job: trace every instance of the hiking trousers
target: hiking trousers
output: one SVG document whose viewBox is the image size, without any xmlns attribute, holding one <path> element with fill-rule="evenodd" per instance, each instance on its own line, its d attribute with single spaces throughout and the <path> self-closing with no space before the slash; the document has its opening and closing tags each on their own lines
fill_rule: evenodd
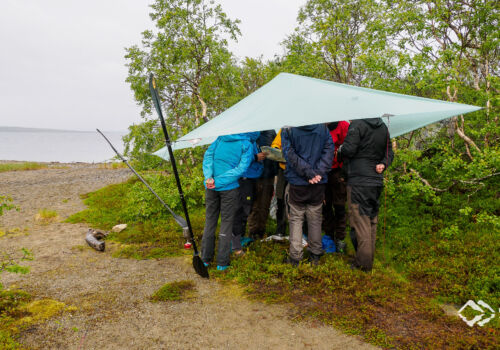
<svg viewBox="0 0 500 350">
<path fill-rule="evenodd" d="M 256 179 L 246 178 L 239 178 L 239 197 L 238 202 L 236 205 L 236 211 L 234 217 L 232 233 L 232 249 L 233 251 L 242 249 L 241 242 L 241 238 L 245 235 L 247 222 L 248 217 L 251 211 L 254 199 L 255 193 Z"/>
<path fill-rule="evenodd" d="M 325 204 L 323 208 L 323 225 L 325 233 L 331 237 L 335 241 L 340 240 L 344 240 L 346 235 L 346 212 L 345 207 L 347 199 L 347 195 L 346 184 L 342 178 L 341 173 L 342 172 L 341 168 L 333 168 L 328 174 L 328 181 L 325 192 Z"/>
<path fill-rule="evenodd" d="M 354 265 L 359 268 L 365 271 L 371 271 L 374 259 L 379 205 L 378 199 L 382 190 L 382 186 L 365 186 L 347 185 L 347 195 L 349 210 L 349 217 L 350 225 L 355 232 L 357 244 L 357 247 Z"/>
<path fill-rule="evenodd" d="M 274 189 L 274 177 L 268 178 L 257 179 L 256 188 L 253 205 L 248 219 L 249 236 L 253 238 L 262 238 L 265 234 L 267 219 L 269 215 L 269 211 Z"/>
<path fill-rule="evenodd" d="M 279 168 L 278 172 L 276 188 L 277 210 L 276 215 L 277 219 L 276 234 L 281 235 L 286 235 L 286 230 L 287 214 L 285 196 L 286 190 L 288 183 L 284 175 L 284 170 L 281 168 Z"/>
<path fill-rule="evenodd" d="M 205 194 L 206 215 L 204 231 L 202 241 L 202 260 L 207 263 L 212 262 L 214 257 L 215 243 L 215 233 L 220 213 L 221 220 L 219 236 L 217 259 L 216 258 L 217 265 L 226 266 L 230 264 L 231 243 L 234 215 L 238 205 L 239 193 L 239 188 L 225 191 L 217 191 L 210 189 L 206 189 Z"/>
<path fill-rule="evenodd" d="M 308 236 L 307 234 L 308 249 L 310 253 L 319 256 L 323 254 L 321 238 L 322 238 L 321 226 L 322 222 L 322 210 L 324 194 L 324 185 L 294 186 L 290 185 L 289 190 L 289 205 L 290 245 L 289 254 L 292 259 L 299 262 L 303 256 L 302 236 L 303 232 L 303 223 L 307 219 Z M 299 202 L 292 199 L 300 196 L 305 191 L 311 193 L 315 192 L 313 186 L 321 190 L 321 195 L 317 198 L 307 198 L 303 201 Z M 301 193 L 298 195 L 295 193 Z"/>
</svg>

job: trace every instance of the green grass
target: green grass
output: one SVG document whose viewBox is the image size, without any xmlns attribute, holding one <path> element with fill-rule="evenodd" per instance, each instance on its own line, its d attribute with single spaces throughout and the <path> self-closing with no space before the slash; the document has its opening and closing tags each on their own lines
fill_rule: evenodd
<svg viewBox="0 0 500 350">
<path fill-rule="evenodd" d="M 183 281 L 177 281 L 165 284 L 151 296 L 151 301 L 155 302 L 164 301 L 177 301 L 191 299 L 194 295 L 194 290 L 195 284 L 191 281 L 185 280 Z"/>
<path fill-rule="evenodd" d="M 335 254 L 322 257 L 320 266 L 314 267 L 304 263 L 297 269 L 283 263 L 289 245 L 272 242 L 257 242 L 252 245 L 243 259 L 233 259 L 231 268 L 223 272 L 210 269 L 211 276 L 223 282 L 241 284 L 252 298 L 266 302 L 291 304 L 294 320 L 312 318 L 340 329 L 346 333 L 360 335 L 366 341 L 384 348 L 469 349 L 492 349 L 496 346 L 500 328 L 498 317 L 483 327 L 470 328 L 458 318 L 445 315 L 440 306 L 443 302 L 461 305 L 469 299 L 481 299 L 498 309 L 499 301 L 499 267 L 497 262 L 500 243 L 494 221 L 487 223 L 457 219 L 451 198 L 447 206 L 433 207 L 422 201 L 406 201 L 396 197 L 387 207 L 388 216 L 386 238 L 382 237 L 384 208 L 381 214 L 375 266 L 371 274 L 349 269 L 352 248 L 348 257 Z M 86 222 L 94 228 L 109 229 L 117 223 L 129 223 L 127 230 L 107 236 L 120 244 L 113 256 L 128 258 L 158 258 L 191 253 L 182 249 L 183 241 L 180 230 L 168 214 L 152 211 L 145 215 L 136 208 L 153 205 L 145 197 L 143 205 L 135 205 L 137 198 L 129 199 L 136 182 L 108 186 L 84 197 L 89 208 L 68 218 L 69 222 Z M 195 233 L 201 233 L 204 221 L 204 210 L 196 207 L 190 211 Z M 266 232 L 274 232 L 275 224 L 271 219 Z M 484 207 L 492 205 L 485 201 Z"/>
<path fill-rule="evenodd" d="M 234 281 L 245 287 L 248 294 L 262 301 L 292 305 L 295 320 L 314 318 L 340 329 L 346 333 L 361 335 L 365 341 L 386 348 L 413 349 L 418 343 L 421 348 L 430 349 L 494 348 L 498 334 L 498 325 L 492 322 L 484 327 L 470 328 L 458 318 L 446 316 L 426 286 L 401 274 L 390 267 L 385 267 L 377 258 L 373 272 L 367 273 L 350 270 L 349 257 L 333 254 L 323 255 L 320 266 L 315 267 L 303 262 L 297 269 L 283 262 L 287 254 L 288 245 L 270 242 L 260 242 L 252 244 L 244 258 L 231 261 L 232 267 L 223 273 L 211 269 L 211 275 L 222 281 Z"/>
<path fill-rule="evenodd" d="M 45 209 L 40 209 L 36 215 L 35 216 L 35 220 L 41 224 L 43 225 L 47 225 L 54 222 L 57 222 L 59 218 L 58 214 L 55 210 Z"/>
<path fill-rule="evenodd" d="M 106 239 L 120 243 L 117 250 L 112 253 L 114 257 L 123 258 L 146 259 L 180 256 L 192 253 L 183 249 L 185 241 L 182 236 L 182 232 L 179 226 L 165 210 L 159 215 L 155 215 L 147 219 L 142 218 L 133 210 L 136 206 L 131 206 L 128 197 L 131 187 L 137 183 L 133 180 L 126 183 L 111 185 L 97 191 L 84 195 L 84 202 L 89 208 L 69 217 L 66 221 L 72 223 L 86 223 L 91 227 L 109 231 L 115 224 L 127 223 L 127 228 L 119 233 L 110 233 Z M 191 221 L 195 232 L 202 232 L 204 218 L 196 213 L 201 210 L 195 210 Z"/>
<path fill-rule="evenodd" d="M 31 296 L 25 292 L 17 290 L 11 291 L 0 288 L 0 349 L 13 350 L 22 348 L 20 344 L 16 341 L 17 337 L 16 327 L 13 326 L 15 322 L 24 316 L 24 313 L 19 310 L 31 300 Z"/>
<path fill-rule="evenodd" d="M 39 210 L 38 213 L 39 217 L 43 219 L 52 219 L 57 217 L 58 215 L 56 211 L 47 209 L 44 208 L 44 209 Z"/>
<path fill-rule="evenodd" d="M 47 165 L 39 163 L 33 162 L 24 162 L 20 163 L 0 163 L 0 172 L 16 171 L 35 170 L 46 168 L 47 168 Z"/>
</svg>

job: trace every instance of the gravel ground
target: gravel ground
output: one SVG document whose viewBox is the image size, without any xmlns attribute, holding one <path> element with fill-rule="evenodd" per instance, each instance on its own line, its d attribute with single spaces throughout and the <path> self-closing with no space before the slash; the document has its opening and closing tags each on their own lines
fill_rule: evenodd
<svg viewBox="0 0 500 350">
<path fill-rule="evenodd" d="M 190 257 L 138 261 L 112 258 L 110 252 L 100 253 L 85 246 L 84 237 L 88 227 L 82 224 L 69 224 L 61 222 L 68 216 L 85 208 L 78 195 L 96 190 L 108 184 L 122 182 L 131 176 L 128 169 L 108 170 L 97 164 L 61 164 L 42 170 L 0 173 L 0 194 L 10 196 L 21 211 L 7 211 L 0 219 L 0 229 L 9 233 L 0 238 L 0 251 L 18 255 L 21 248 L 31 249 L 35 260 L 28 262 L 32 270 L 27 276 L 5 273 L 0 276 L 0 282 L 7 286 L 15 285 L 33 294 L 36 299 L 51 298 L 77 307 L 79 311 L 63 314 L 44 323 L 32 326 L 21 333 L 20 342 L 31 349 L 292 349 L 376 349 L 357 338 L 343 334 L 333 328 L 314 322 L 293 322 L 290 317 L 290 310 L 284 305 L 269 305 L 247 299 L 237 287 L 222 285 L 214 281 L 200 278 L 193 271 Z M 151 303 L 148 297 L 166 282 L 191 279 L 195 283 L 197 294 L 195 298 L 181 302 Z M 35 216 L 42 207 L 59 213 L 59 221 L 43 226 L 35 220 Z"/>
</svg>

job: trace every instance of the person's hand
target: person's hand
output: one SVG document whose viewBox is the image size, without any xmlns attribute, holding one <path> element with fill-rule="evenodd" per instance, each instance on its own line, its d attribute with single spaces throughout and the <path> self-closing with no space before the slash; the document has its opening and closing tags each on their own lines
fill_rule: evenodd
<svg viewBox="0 0 500 350">
<path fill-rule="evenodd" d="M 310 182 L 308 183 L 312 184 L 316 184 L 320 182 L 322 178 L 320 175 L 317 175 L 308 181 Z"/>
<path fill-rule="evenodd" d="M 215 187 L 215 183 L 213 178 L 210 178 L 206 180 L 206 185 L 207 189 L 214 189 Z"/>
<path fill-rule="evenodd" d="M 259 162 L 263 161 L 266 157 L 266 153 L 262 152 L 261 152 L 257 154 L 257 159 Z"/>
<path fill-rule="evenodd" d="M 377 173 L 381 174 L 385 169 L 385 164 L 384 164 L 380 163 L 382 164 L 377 164 L 376 167 L 376 169 L 375 169 Z"/>
</svg>

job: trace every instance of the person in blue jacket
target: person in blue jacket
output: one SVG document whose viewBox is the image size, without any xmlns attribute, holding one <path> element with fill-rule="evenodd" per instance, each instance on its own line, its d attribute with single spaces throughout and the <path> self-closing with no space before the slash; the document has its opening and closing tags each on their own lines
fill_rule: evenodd
<svg viewBox="0 0 500 350">
<path fill-rule="evenodd" d="M 308 249 L 310 253 L 310 260 L 312 264 L 317 265 L 322 254 L 321 230 L 322 220 L 322 207 L 325 196 L 325 185 L 328 179 L 327 175 L 331 168 L 334 151 L 334 145 L 330 134 L 325 124 L 317 124 L 299 127 L 282 129 L 281 134 L 283 155 L 287 162 L 285 176 L 289 184 L 289 207 L 290 245 L 288 262 L 296 267 L 303 258 L 302 231 L 304 218 L 307 218 L 308 234 Z"/>
<path fill-rule="evenodd" d="M 239 180 L 239 200 L 238 207 L 235 214 L 233 225 L 232 249 L 235 256 L 240 257 L 244 255 L 242 248 L 242 244 L 241 240 L 245 235 L 247 220 L 252 208 L 256 190 L 256 183 L 258 178 L 262 175 L 263 169 L 263 161 L 265 157 L 264 153 L 260 152 L 256 142 L 260 135 L 260 132 L 252 132 L 243 134 L 247 136 L 252 144 L 252 162 L 248 168 Z M 250 242 L 253 239 L 247 238 Z"/>
<path fill-rule="evenodd" d="M 254 158 L 254 149 L 248 135 L 242 134 L 219 136 L 209 147 L 205 153 L 203 163 L 204 182 L 206 189 L 205 193 L 206 215 L 204 231 L 202 241 L 202 259 L 207 266 L 213 261 L 215 246 L 215 235 L 219 214 L 221 218 L 217 258 L 217 270 L 224 270 L 229 266 L 230 260 L 232 232 L 234 216 L 239 202 L 239 185 L 238 181 L 248 169 Z"/>
</svg>

